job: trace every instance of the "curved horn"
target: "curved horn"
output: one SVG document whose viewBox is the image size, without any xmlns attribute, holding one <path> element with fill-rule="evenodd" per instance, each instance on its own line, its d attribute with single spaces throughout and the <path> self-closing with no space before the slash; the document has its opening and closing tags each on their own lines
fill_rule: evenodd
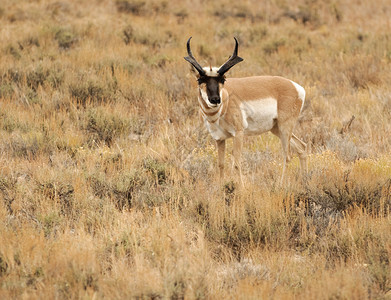
<svg viewBox="0 0 391 300">
<path fill-rule="evenodd" d="M 227 62 L 226 62 L 221 66 L 217 72 L 218 73 L 221 75 L 222 75 L 235 65 L 240 62 L 244 60 L 236 54 L 238 54 L 238 42 L 235 36 L 234 38 L 235 42 L 235 46 L 234 51 L 231 57 L 229 58 Z"/>
<path fill-rule="evenodd" d="M 190 41 L 192 37 L 190 37 L 187 42 L 187 48 L 188 56 L 183 58 L 195 67 L 195 68 L 199 73 L 202 76 L 206 74 L 202 67 L 200 65 L 196 60 L 193 55 L 191 51 L 190 45 Z"/>
</svg>

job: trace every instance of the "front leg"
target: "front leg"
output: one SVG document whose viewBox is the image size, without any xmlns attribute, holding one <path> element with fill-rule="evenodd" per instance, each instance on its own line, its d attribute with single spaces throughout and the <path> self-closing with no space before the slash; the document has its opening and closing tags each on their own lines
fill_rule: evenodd
<svg viewBox="0 0 391 300">
<path fill-rule="evenodd" d="M 233 147 L 234 165 L 237 170 L 238 170 L 240 182 L 242 186 L 244 185 L 241 168 L 241 159 L 243 143 L 243 139 L 244 135 L 243 131 L 239 131 L 241 132 L 237 132 L 235 137 L 233 139 Z"/>
<path fill-rule="evenodd" d="M 220 184 L 223 184 L 224 176 L 224 167 L 225 149 L 225 140 L 217 140 L 216 142 L 218 153 L 218 165 L 220 173 Z"/>
</svg>

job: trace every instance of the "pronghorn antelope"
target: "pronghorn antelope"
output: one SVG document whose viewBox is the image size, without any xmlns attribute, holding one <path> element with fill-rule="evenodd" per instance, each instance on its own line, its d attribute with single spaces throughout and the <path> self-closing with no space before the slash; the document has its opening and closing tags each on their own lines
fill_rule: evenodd
<svg viewBox="0 0 391 300">
<path fill-rule="evenodd" d="M 216 140 L 218 152 L 218 164 L 220 172 L 220 181 L 223 181 L 224 173 L 225 140 L 233 137 L 233 149 L 234 165 L 238 169 L 241 183 L 243 184 L 241 169 L 241 155 L 244 135 L 258 135 L 270 131 L 281 139 L 284 158 L 280 184 L 282 184 L 287 163 L 290 159 L 291 150 L 299 155 L 302 172 L 306 172 L 307 159 L 306 144 L 295 136 L 292 132 L 304 104 L 305 98 L 305 92 L 304 88 L 292 81 L 282 77 L 274 76 L 258 76 L 239 78 L 225 78 L 225 73 L 231 68 L 243 60 L 238 54 L 238 42 L 235 37 L 235 47 L 232 55 L 221 67 L 201 67 L 192 54 L 190 46 L 190 37 L 187 42 L 188 57 L 184 57 L 198 72 L 198 85 L 199 89 L 198 98 L 200 112 L 206 126 L 212 137 Z"/>
</svg>

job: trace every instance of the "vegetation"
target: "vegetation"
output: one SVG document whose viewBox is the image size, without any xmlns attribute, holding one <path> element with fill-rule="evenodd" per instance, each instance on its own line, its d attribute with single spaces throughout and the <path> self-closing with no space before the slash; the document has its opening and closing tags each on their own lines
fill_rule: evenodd
<svg viewBox="0 0 391 300">
<path fill-rule="evenodd" d="M 15 299 L 130 299 L 239 299 L 388 299 L 391 295 L 391 121 L 391 31 L 389 19 L 391 8 L 388 0 L 360 1 L 289 0 L 260 2 L 253 0 L 242 2 L 227 0 L 208 2 L 134 0 L 48 1 L 8 0 L 0 2 L 0 269 L 0 299 Z M 239 54 L 246 60 L 229 72 L 229 76 L 280 75 L 300 83 L 307 91 L 306 104 L 295 132 L 310 145 L 309 174 L 304 182 L 300 179 L 298 158 L 290 163 L 284 186 L 278 187 L 282 157 L 279 140 L 271 134 L 246 139 L 243 158 L 244 186 L 239 188 L 235 171 L 229 168 L 225 184 L 218 185 L 214 144 L 198 118 L 196 81 L 184 60 L 186 40 L 191 36 L 194 55 L 204 65 L 221 65 L 233 51 L 233 35 L 240 39 Z"/>
</svg>

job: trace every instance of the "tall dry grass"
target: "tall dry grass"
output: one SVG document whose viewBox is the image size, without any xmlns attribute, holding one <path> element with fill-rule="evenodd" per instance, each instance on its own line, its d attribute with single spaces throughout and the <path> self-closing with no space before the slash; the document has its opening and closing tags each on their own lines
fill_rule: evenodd
<svg viewBox="0 0 391 300">
<path fill-rule="evenodd" d="M 201 1 L 100 0 L 96 1 L 23 1 L 5 0 L 0 6 L 0 298 L 52 299 L 79 298 L 195 299 L 250 298 L 301 299 L 387 299 L 391 292 L 391 223 L 390 88 L 391 42 L 389 17 L 391 6 L 386 0 L 364 1 L 259 1 L 236 2 L 227 0 L 208 3 Z M 286 184 L 281 189 L 276 183 L 281 171 L 281 153 L 279 141 L 270 134 L 246 139 L 243 156 L 245 188 L 238 188 L 235 173 L 229 169 L 226 184 L 219 186 L 216 179 L 216 153 L 213 142 L 199 121 L 196 97 L 196 83 L 184 59 L 185 43 L 193 35 L 193 51 L 202 64 L 221 64 L 232 51 L 234 35 L 240 40 L 240 54 L 246 61 L 230 71 L 230 76 L 279 75 L 295 80 L 306 88 L 308 98 L 295 131 L 310 145 L 309 174 L 305 184 L 299 179 L 299 161 L 295 158 L 289 165 Z"/>
</svg>

